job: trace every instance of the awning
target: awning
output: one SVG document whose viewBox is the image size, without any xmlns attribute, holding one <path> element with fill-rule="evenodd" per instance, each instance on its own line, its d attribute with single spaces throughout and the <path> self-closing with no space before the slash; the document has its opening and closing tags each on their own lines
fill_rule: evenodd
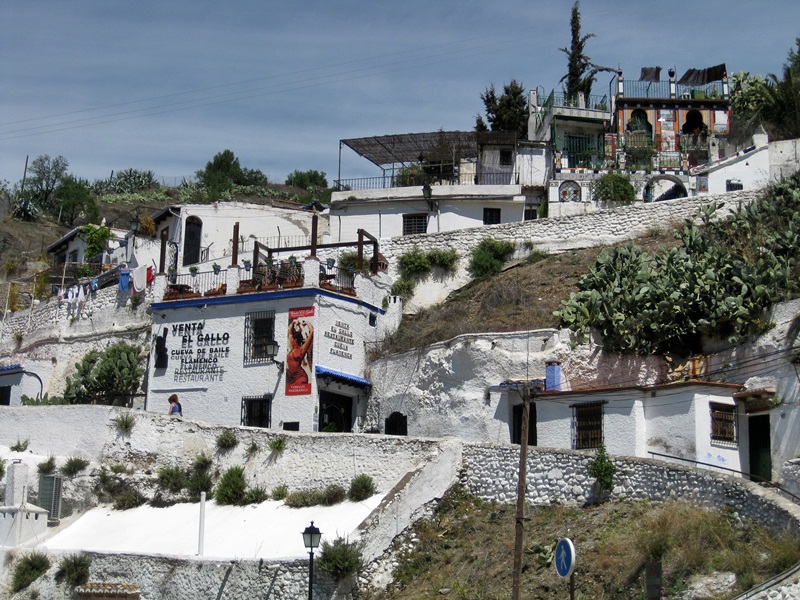
<svg viewBox="0 0 800 600">
<path fill-rule="evenodd" d="M 329 376 L 335 381 L 359 387 L 372 387 L 371 382 L 363 378 L 353 375 L 338 371 L 325 367 L 316 365 L 315 368 L 316 377 L 320 377 Z"/>
</svg>

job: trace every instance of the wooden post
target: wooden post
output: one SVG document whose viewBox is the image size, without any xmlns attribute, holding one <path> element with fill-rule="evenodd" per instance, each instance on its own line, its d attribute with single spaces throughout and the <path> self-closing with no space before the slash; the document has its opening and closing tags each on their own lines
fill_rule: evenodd
<svg viewBox="0 0 800 600">
<path fill-rule="evenodd" d="M 523 390 L 523 409 L 521 429 L 519 473 L 518 483 L 515 534 L 514 565 L 512 589 L 512 600 L 520 600 L 521 586 L 522 558 L 525 511 L 528 443 L 530 408 L 530 382 L 526 381 Z"/>
<path fill-rule="evenodd" d="M 239 240 L 239 222 L 235 222 L 233 230 L 233 237 L 232 258 L 231 267 L 238 266 L 238 254 L 239 250 L 238 246 Z"/>
</svg>

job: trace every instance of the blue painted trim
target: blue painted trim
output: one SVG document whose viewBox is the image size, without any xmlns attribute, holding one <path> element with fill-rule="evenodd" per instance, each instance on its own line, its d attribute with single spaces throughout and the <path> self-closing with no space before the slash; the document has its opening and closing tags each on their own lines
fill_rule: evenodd
<svg viewBox="0 0 800 600">
<path fill-rule="evenodd" d="M 339 379 L 347 383 L 353 383 L 368 387 L 372 387 L 371 382 L 366 379 L 353 375 L 338 371 L 325 367 L 317 365 L 315 368 L 315 372 L 317 376 L 329 375 L 335 379 Z"/>
<path fill-rule="evenodd" d="M 21 371 L 23 368 L 21 364 L 13 364 L 15 365 L 1 366 L 0 367 L 0 372 L 6 373 L 8 372 Z"/>
<path fill-rule="evenodd" d="M 317 288 L 298 288 L 289 290 L 280 290 L 231 295 L 194 298 L 186 300 L 175 300 L 164 302 L 151 303 L 151 308 L 157 310 L 164 310 L 170 308 L 177 308 L 200 307 L 208 305 L 236 304 L 263 301 L 268 301 L 302 297 L 319 296 L 324 296 L 365 307 L 385 316 L 386 311 L 356 298 L 349 296 L 337 294 Z"/>
</svg>

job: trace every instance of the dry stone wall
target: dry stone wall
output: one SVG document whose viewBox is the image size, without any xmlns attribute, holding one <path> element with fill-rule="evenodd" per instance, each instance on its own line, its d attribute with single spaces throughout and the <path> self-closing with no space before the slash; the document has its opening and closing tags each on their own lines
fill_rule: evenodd
<svg viewBox="0 0 800 600">
<path fill-rule="evenodd" d="M 612 459 L 617 468 L 614 478 L 614 488 L 609 497 L 615 500 L 683 500 L 711 508 L 731 508 L 740 518 L 757 520 L 774 531 L 800 533 L 800 506 L 785 499 L 748 481 L 699 469 L 695 469 L 648 459 L 616 457 Z M 588 473 L 588 465 L 594 456 L 593 452 L 566 451 L 535 448 L 529 451 L 527 478 L 527 501 L 534 504 L 564 503 L 581 505 L 598 499 L 598 485 Z M 516 502 L 519 461 L 519 447 L 470 444 L 465 444 L 464 451 L 465 470 L 462 480 L 469 491 L 482 499 L 508 503 Z"/>
</svg>

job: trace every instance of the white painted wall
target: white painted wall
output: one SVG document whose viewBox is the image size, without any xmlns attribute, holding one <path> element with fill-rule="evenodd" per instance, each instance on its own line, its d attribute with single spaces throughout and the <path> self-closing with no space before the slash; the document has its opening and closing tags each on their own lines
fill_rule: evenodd
<svg viewBox="0 0 800 600">
<path fill-rule="evenodd" d="M 765 145 L 756 148 L 749 152 L 741 152 L 735 156 L 720 161 L 718 165 L 708 172 L 708 194 L 726 193 L 726 184 L 728 180 L 738 179 L 745 190 L 762 188 L 769 183 L 769 148 Z"/>
<path fill-rule="evenodd" d="M 153 338 L 166 332 L 166 346 L 169 353 L 169 367 L 155 370 L 155 359 L 150 362 L 147 409 L 157 412 L 167 412 L 167 397 L 173 393 L 179 394 L 185 416 L 231 425 L 241 425 L 242 398 L 272 394 L 272 428 L 280 429 L 284 422 L 299 422 L 301 431 L 315 431 L 320 381 L 313 372 L 313 367 L 320 366 L 360 377 L 364 376 L 367 347 L 374 344 L 386 334 L 379 323 L 386 311 L 358 300 L 322 293 L 312 287 L 293 290 L 154 304 Z M 286 388 L 286 374 L 269 360 L 245 365 L 245 322 L 247 313 L 272 310 L 275 314 L 275 338 L 281 346 L 276 360 L 285 362 L 289 345 L 287 332 L 290 310 L 312 308 L 313 315 L 304 317 L 314 328 L 313 356 L 310 393 L 290 396 Z M 333 384 L 333 391 L 354 398 L 354 418 L 364 415 L 366 390 L 353 386 Z M 190 372 L 197 360 L 211 360 L 200 364 L 205 372 L 196 375 Z M 375 327 L 369 324 L 371 314 L 376 318 Z M 398 305 L 391 315 L 400 315 Z"/>
<path fill-rule="evenodd" d="M 789 177 L 800 170 L 800 139 L 770 142 L 769 147 L 769 176 L 770 182 L 777 182 Z"/>
</svg>

